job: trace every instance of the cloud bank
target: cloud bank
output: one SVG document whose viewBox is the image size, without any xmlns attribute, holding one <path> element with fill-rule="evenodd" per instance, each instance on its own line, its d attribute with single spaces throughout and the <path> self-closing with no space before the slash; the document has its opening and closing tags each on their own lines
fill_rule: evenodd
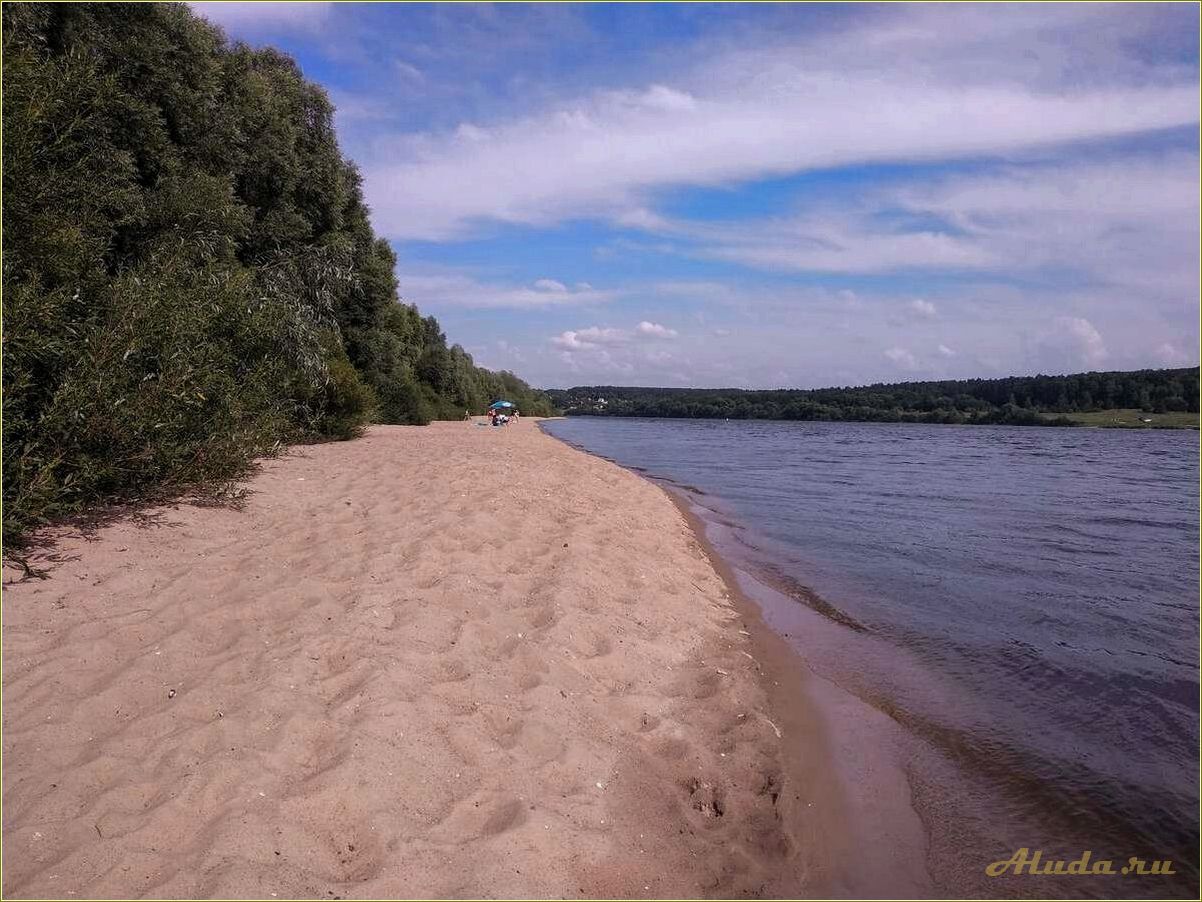
<svg viewBox="0 0 1202 902">
<path fill-rule="evenodd" d="M 440 240 L 463 236 L 485 221 L 545 225 L 589 215 L 634 225 L 650 216 L 655 191 L 671 187 L 733 184 L 804 171 L 878 162 L 931 161 L 1036 152 L 1047 147 L 1193 125 L 1198 121 L 1199 93 L 1194 73 L 1140 58 L 1115 36 L 1117 10 L 1089 6 L 1078 10 L 1021 11 L 1012 7 L 988 11 L 908 8 L 837 33 L 766 46 L 758 52 L 730 51 L 683 74 L 675 84 L 651 83 L 640 89 L 601 90 L 500 122 L 463 124 L 453 131 L 389 136 L 378 158 L 365 161 L 366 185 L 379 227 L 392 238 Z M 984 262 L 943 237 L 916 235 L 878 241 L 877 252 L 896 264 L 912 253 L 951 264 L 975 265 Z M 1134 43 L 1161 20 L 1127 6 L 1121 13 Z M 1032 53 L 1048 60 L 1031 78 L 1015 78 Z M 965 60 L 965 48 L 975 48 L 976 61 Z"/>
</svg>

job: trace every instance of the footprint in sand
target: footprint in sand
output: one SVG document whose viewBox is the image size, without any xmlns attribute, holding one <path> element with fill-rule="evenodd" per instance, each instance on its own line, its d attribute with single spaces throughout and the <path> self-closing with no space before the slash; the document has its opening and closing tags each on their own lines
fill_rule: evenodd
<svg viewBox="0 0 1202 902">
<path fill-rule="evenodd" d="M 638 732 L 649 732 L 657 728 L 660 722 L 660 718 L 645 712 L 639 717 L 638 723 L 636 728 Z"/>
<path fill-rule="evenodd" d="M 595 635 L 578 637 L 574 644 L 577 651 L 582 657 L 589 658 L 603 657 L 612 653 L 613 645 L 610 639 L 604 636 Z"/>
<path fill-rule="evenodd" d="M 682 739 L 671 737 L 666 737 L 653 744 L 651 748 L 653 754 L 668 761 L 681 761 L 691 757 L 692 747 L 688 742 Z"/>
<path fill-rule="evenodd" d="M 492 810 L 480 828 L 480 835 L 485 836 L 494 836 L 521 825 L 526 820 L 527 814 L 526 807 L 520 799 L 512 798 L 497 804 Z"/>
<path fill-rule="evenodd" d="M 673 681 L 668 688 L 668 695 L 672 697 L 685 697 L 700 700 L 711 698 L 718 692 L 722 685 L 722 676 L 715 670 L 704 669 L 683 674 Z"/>
<path fill-rule="evenodd" d="M 724 799 L 724 793 L 720 785 L 700 780 L 696 777 L 691 777 L 685 782 L 683 787 L 688 796 L 690 805 L 693 810 L 699 812 L 704 819 L 719 819 L 724 817 L 726 813 L 726 807 Z"/>
<path fill-rule="evenodd" d="M 501 748 L 511 752 L 518 758 L 541 764 L 561 758 L 565 750 L 565 745 L 560 734 L 548 725 L 533 721 L 526 721 L 520 718 L 489 715 L 486 719 L 489 731 L 495 743 Z"/>
<path fill-rule="evenodd" d="M 529 624 L 532 629 L 544 630 L 552 626 L 557 621 L 558 616 L 554 607 L 550 604 L 546 605 L 535 607 L 529 617 Z"/>
<path fill-rule="evenodd" d="M 533 670 L 524 670 L 519 676 L 517 680 L 518 687 L 524 692 L 530 691 L 542 684 L 542 678 L 539 673 Z"/>
<path fill-rule="evenodd" d="M 470 670 L 462 661 L 454 659 L 440 663 L 431 681 L 437 684 L 462 682 L 471 676 Z"/>
</svg>

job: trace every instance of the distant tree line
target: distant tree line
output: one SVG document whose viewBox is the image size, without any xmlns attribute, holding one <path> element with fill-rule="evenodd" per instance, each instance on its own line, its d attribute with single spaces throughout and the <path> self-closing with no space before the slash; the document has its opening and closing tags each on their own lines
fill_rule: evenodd
<svg viewBox="0 0 1202 902">
<path fill-rule="evenodd" d="M 568 415 L 795 420 L 822 420 L 1033 425 L 1073 425 L 1068 413 L 1117 408 L 1134 408 L 1156 413 L 1199 410 L 1199 367 L 1125 372 L 1095 372 L 1071 375 L 914 382 L 809 390 L 684 389 L 595 386 L 548 391 L 552 401 Z"/>
<path fill-rule="evenodd" d="M 305 80 L 293 59 L 273 49 L 233 44 L 182 4 L 20 4 L 3 6 L 3 484 L 5 544 L 29 526 L 105 498 L 227 478 L 286 441 L 354 436 L 366 422 L 419 423 L 481 411 L 495 397 L 508 397 L 530 414 L 551 413 L 550 401 L 513 375 L 480 369 L 459 345 L 449 346 L 438 322 L 399 300 L 393 251 L 372 230 L 357 168 L 340 154 L 333 127 L 333 107 L 321 88 Z"/>
</svg>

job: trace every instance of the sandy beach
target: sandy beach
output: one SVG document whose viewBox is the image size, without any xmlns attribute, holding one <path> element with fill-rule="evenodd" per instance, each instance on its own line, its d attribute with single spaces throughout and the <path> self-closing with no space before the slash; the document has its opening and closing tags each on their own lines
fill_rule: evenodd
<svg viewBox="0 0 1202 902">
<path fill-rule="evenodd" d="M 712 897 L 816 895 L 835 889 L 829 863 L 839 830 L 839 801 L 823 764 L 818 725 L 803 707 L 771 698 L 782 651 L 734 598 L 685 518 L 662 489 L 608 462 L 567 447 L 525 420 L 500 430 L 462 423 L 371 428 L 361 440 L 295 448 L 248 480 L 242 508 L 178 504 L 119 518 L 90 535 L 61 527 L 31 560 L 48 578 L 26 579 L 7 566 L 3 599 L 4 802 L 3 887 L 5 897 Z"/>
</svg>

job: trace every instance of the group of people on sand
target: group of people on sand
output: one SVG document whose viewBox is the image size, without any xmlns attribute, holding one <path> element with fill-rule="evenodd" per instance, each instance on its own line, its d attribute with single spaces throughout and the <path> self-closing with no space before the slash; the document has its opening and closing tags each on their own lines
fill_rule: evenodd
<svg viewBox="0 0 1202 902">
<path fill-rule="evenodd" d="M 496 408 L 487 410 L 487 414 L 491 426 L 506 425 L 519 419 L 519 412 L 515 407 L 507 414 Z M 464 420 L 469 421 L 473 420 L 470 410 L 465 410 Z"/>
<path fill-rule="evenodd" d="M 518 411 L 514 409 L 510 412 L 506 413 L 499 409 L 491 409 L 489 413 L 491 425 L 495 426 L 500 425 L 506 425 L 518 419 L 519 415 Z"/>
</svg>

